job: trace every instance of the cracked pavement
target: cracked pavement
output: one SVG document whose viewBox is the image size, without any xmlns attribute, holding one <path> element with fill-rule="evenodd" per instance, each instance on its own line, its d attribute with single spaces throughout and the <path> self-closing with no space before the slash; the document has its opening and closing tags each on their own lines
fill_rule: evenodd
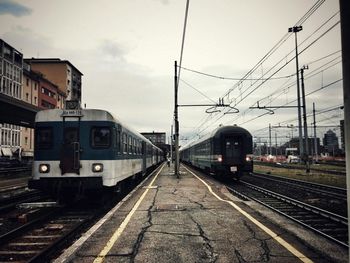
<svg viewBox="0 0 350 263">
<path fill-rule="evenodd" d="M 166 167 L 153 185 L 157 186 L 149 190 L 146 196 L 132 217 L 126 228 L 105 258 L 104 262 L 226 262 L 300 262 L 297 258 L 279 244 L 272 238 L 237 211 L 227 204 L 218 200 L 209 192 L 207 188 L 192 175 L 184 170 L 179 179 L 169 173 Z M 127 215 L 144 191 L 141 186 L 131 198 L 124 202 L 115 214 L 89 239 L 82 246 L 71 262 L 92 262 Z M 297 247 L 310 258 L 316 262 L 331 262 L 298 242 Z M 209 183 L 217 194 L 225 198 L 224 194 L 220 192 L 222 188 L 221 184 L 209 179 Z M 274 232 L 279 233 L 288 240 L 288 234 L 275 226 Z M 246 210 L 250 210 L 242 201 L 237 199 L 235 202 Z M 256 218 L 265 224 L 266 218 Z M 148 180 L 144 185 L 150 184 Z"/>
</svg>

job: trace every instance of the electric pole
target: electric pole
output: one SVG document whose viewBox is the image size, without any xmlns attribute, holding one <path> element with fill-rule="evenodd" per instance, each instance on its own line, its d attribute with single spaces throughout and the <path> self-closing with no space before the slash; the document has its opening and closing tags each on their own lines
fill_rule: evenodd
<svg viewBox="0 0 350 263">
<path fill-rule="evenodd" d="M 348 207 L 348 211 L 350 211 L 350 152 L 349 148 L 350 142 L 350 75 L 350 40 L 349 42 L 350 28 L 349 18 L 350 16 L 350 2 L 346 0 L 340 0 L 340 10 L 341 32 L 342 54 L 343 85 L 344 99 L 344 122 L 346 159 L 347 189 Z M 348 227 L 348 232 L 350 235 L 350 227 Z M 349 250 L 350 253 L 350 247 Z"/>
<path fill-rule="evenodd" d="M 309 173 L 310 171 L 309 152 L 308 133 L 307 121 L 306 108 L 305 92 L 304 79 L 304 70 L 309 68 L 307 67 L 309 66 L 303 66 L 300 71 L 301 75 L 301 86 L 302 96 L 303 120 L 304 130 L 305 142 L 304 157 L 306 164 L 306 172 Z"/>
<path fill-rule="evenodd" d="M 298 46 L 297 37 L 297 33 L 302 30 L 302 26 L 295 26 L 288 29 L 288 32 L 293 32 L 295 36 L 295 50 L 296 56 L 295 54 L 296 62 L 296 66 L 297 86 L 297 102 L 298 112 L 299 140 L 299 154 L 301 160 L 304 153 L 303 144 L 302 138 L 303 140 L 302 133 L 302 127 L 301 112 L 300 93 L 299 73 L 298 53 Z"/>
<path fill-rule="evenodd" d="M 271 132 L 271 124 L 269 124 L 269 154 L 272 155 L 272 147 Z"/>
<path fill-rule="evenodd" d="M 318 162 L 318 154 L 317 143 L 316 128 L 316 124 L 315 103 L 313 103 L 313 121 L 314 137 L 314 145 L 315 149 L 314 147 L 315 157 L 315 162 Z"/>
<path fill-rule="evenodd" d="M 177 69 L 177 61 L 175 61 L 175 73 L 174 78 L 175 102 L 174 114 L 175 130 L 175 174 L 179 179 L 179 131 L 178 112 L 178 88 Z"/>
</svg>

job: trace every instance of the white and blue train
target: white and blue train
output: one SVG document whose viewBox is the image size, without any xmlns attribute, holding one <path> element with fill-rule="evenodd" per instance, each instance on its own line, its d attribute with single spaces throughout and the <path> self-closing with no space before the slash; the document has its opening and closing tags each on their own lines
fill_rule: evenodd
<svg viewBox="0 0 350 263">
<path fill-rule="evenodd" d="M 29 182 L 29 188 L 42 190 L 56 196 L 63 195 L 93 194 L 100 190 L 107 190 L 107 192 L 121 191 L 128 180 L 142 177 L 150 169 L 163 161 L 163 152 L 143 136 L 127 127 L 119 121 L 110 113 L 104 110 L 90 109 L 77 109 L 71 110 L 53 109 L 38 112 L 35 121 L 35 145 L 32 178 Z"/>
</svg>

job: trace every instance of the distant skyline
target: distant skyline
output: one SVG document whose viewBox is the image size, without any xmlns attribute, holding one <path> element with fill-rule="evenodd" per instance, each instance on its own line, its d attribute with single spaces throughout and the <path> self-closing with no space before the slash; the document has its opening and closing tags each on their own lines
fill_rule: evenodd
<svg viewBox="0 0 350 263">
<path fill-rule="evenodd" d="M 297 125 L 297 108 L 279 109 L 270 114 L 264 109 L 248 109 L 257 106 L 271 106 L 296 105 L 295 49 L 294 34 L 288 34 L 288 28 L 298 24 L 304 27 L 298 34 L 299 52 L 299 66 L 308 65 L 309 69 L 305 71 L 305 87 L 307 111 L 311 115 L 313 101 L 318 112 L 316 122 L 321 126 L 332 125 L 337 126 L 342 118 L 342 110 L 325 111 L 343 105 L 339 12 L 339 3 L 335 0 L 324 1 L 298 0 L 293 1 L 259 0 L 240 1 L 236 0 L 224 0 L 217 2 L 206 0 L 191 0 L 190 4 L 182 66 L 197 72 L 182 69 L 179 85 L 179 104 L 217 103 L 221 97 L 240 113 L 224 114 L 228 109 L 208 114 L 205 107 L 179 109 L 180 139 L 192 139 L 204 135 L 221 124 L 227 125 L 236 124 L 248 129 L 255 136 L 268 137 L 268 125 Z M 141 132 L 153 131 L 170 133 L 174 107 L 174 61 L 179 60 L 186 1 L 172 0 L 119 0 L 83 1 L 53 0 L 49 2 L 42 0 L 0 0 L 0 37 L 24 54 L 25 58 L 37 57 L 42 58 L 55 57 L 68 60 L 84 74 L 82 82 L 82 106 L 86 103 L 88 108 L 97 108 L 109 110 L 128 125 Z M 282 144 L 295 130 L 278 128 L 276 132 L 280 135 Z M 321 5 L 309 16 L 299 21 L 316 3 Z M 317 136 L 321 138 L 328 128 L 319 128 Z M 257 64 L 270 51 L 274 50 L 261 65 Z M 330 128 L 340 137 L 339 127 Z M 312 117 L 308 117 L 308 126 L 313 122 Z M 244 81 L 238 82 L 248 73 Z"/>
</svg>

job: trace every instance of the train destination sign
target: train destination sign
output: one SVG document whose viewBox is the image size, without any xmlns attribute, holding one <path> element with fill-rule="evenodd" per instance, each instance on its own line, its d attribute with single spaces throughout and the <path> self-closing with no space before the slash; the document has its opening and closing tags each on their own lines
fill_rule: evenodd
<svg viewBox="0 0 350 263">
<path fill-rule="evenodd" d="M 62 112 L 61 117 L 81 117 L 83 116 L 82 111 L 83 110 L 63 110 L 63 114 Z"/>
</svg>

